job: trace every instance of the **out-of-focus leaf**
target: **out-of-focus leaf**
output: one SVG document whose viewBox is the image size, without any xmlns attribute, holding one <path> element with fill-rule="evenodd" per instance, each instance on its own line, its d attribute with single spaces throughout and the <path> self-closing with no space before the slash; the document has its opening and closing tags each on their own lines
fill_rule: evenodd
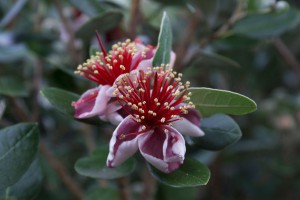
<svg viewBox="0 0 300 200">
<path fill-rule="evenodd" d="M 0 46 L 0 63 L 10 63 L 23 59 L 28 55 L 27 53 L 27 49 L 24 45 L 20 44 L 16 45 L 2 46 Z"/>
<path fill-rule="evenodd" d="M 89 118 L 85 119 L 78 119 L 73 117 L 75 113 L 74 107 L 71 105 L 73 101 L 77 101 L 78 100 L 80 96 L 77 94 L 64 90 L 58 88 L 48 87 L 50 88 L 45 88 L 41 90 L 41 93 L 50 103 L 53 106 L 59 111 L 67 116 L 67 117 L 72 118 L 78 121 L 82 122 L 97 125 L 105 123 L 102 121 L 100 121 L 98 117 Z"/>
<path fill-rule="evenodd" d="M 189 158 L 185 158 L 184 163 L 175 171 L 168 174 L 160 171 L 154 167 L 149 164 L 148 166 L 151 173 L 158 181 L 169 186 L 176 187 L 192 187 L 196 186 L 205 185 L 208 183 L 210 176 L 210 172 L 207 166 L 196 160 L 191 159 Z"/>
<path fill-rule="evenodd" d="M 43 176 L 41 168 L 38 159 L 37 159 L 32 162 L 30 167 L 29 168 L 24 174 L 21 179 L 9 188 L 9 196 L 12 197 L 16 198 L 19 200 L 23 200 L 34 199 L 37 195 L 42 186 L 41 184 L 43 179 Z M 0 196 L 4 196 L 6 191 L 2 190 L 4 191 L 0 191 Z"/>
<path fill-rule="evenodd" d="M 278 12 L 263 14 L 252 14 L 245 17 L 239 21 L 235 24 L 232 30 L 235 33 L 244 35 L 255 38 L 268 38 L 273 36 L 277 36 L 285 32 L 294 28 L 299 24 L 300 20 L 300 12 L 295 9 L 291 9 L 283 12 Z"/>
<path fill-rule="evenodd" d="M 202 51 L 199 52 L 199 53 L 194 56 L 195 57 L 195 61 L 193 62 L 197 62 L 198 65 L 198 62 L 200 67 L 202 63 L 203 64 L 209 66 L 213 66 L 230 67 L 240 67 L 239 63 L 227 57 L 214 53 Z"/>
<path fill-rule="evenodd" d="M 82 12 L 87 15 L 91 17 L 97 16 L 98 15 L 104 12 L 105 12 L 105 8 L 103 6 L 100 1 L 94 0 L 83 0 L 85 1 L 79 0 L 69 0 L 70 3 Z"/>
<path fill-rule="evenodd" d="M 192 93 L 191 97 L 191 101 L 195 104 L 197 110 L 204 116 L 211 116 L 209 115 L 220 113 L 238 115 L 242 115 L 253 112 L 255 111 L 257 107 L 255 102 L 249 98 L 243 95 L 236 93 L 230 91 L 199 87 L 199 88 L 194 87 L 187 90 Z"/>
<path fill-rule="evenodd" d="M 89 40 L 95 35 L 95 31 L 104 32 L 108 31 L 114 28 L 119 25 L 120 21 L 122 20 L 123 16 L 121 12 L 114 11 L 110 11 L 95 17 L 90 20 L 82 26 L 79 29 L 76 33 L 76 37 L 80 38 L 85 41 L 88 40 Z"/>
<path fill-rule="evenodd" d="M 79 159 L 75 164 L 75 169 L 80 175 L 87 176 L 92 178 L 109 179 L 113 179 L 125 176 L 129 174 L 134 170 L 135 166 L 135 160 L 132 158 L 130 158 L 120 166 L 113 168 L 109 168 L 106 166 L 106 162 L 108 154 L 108 147 L 98 149 L 93 152 L 90 156 Z"/>
<path fill-rule="evenodd" d="M 96 189 L 90 190 L 84 195 L 84 200 L 117 200 L 119 199 L 118 195 L 118 191 L 114 189 L 110 188 L 94 188 Z"/>
<path fill-rule="evenodd" d="M 15 77 L 1 77 L 0 80 L 0 94 L 4 95 L 13 96 L 22 96 L 20 97 L 28 96 L 28 90 L 26 86 L 26 84 L 24 84 L 24 82 L 19 79 Z"/>
<path fill-rule="evenodd" d="M 220 114 L 218 114 L 208 118 L 203 118 L 201 122 L 201 128 L 205 133 L 206 134 L 202 137 L 193 137 L 191 138 L 194 143 L 200 147 L 205 149 L 212 150 L 220 150 L 228 146 L 229 145 L 234 143 L 240 139 L 242 135 L 241 131 L 238 125 L 233 119 L 226 115 Z"/>
<path fill-rule="evenodd" d="M 16 125 L 5 128 L 0 131 L 0 185 L 0 191 L 12 185 L 18 181 L 23 175 L 29 167 L 33 161 L 36 155 L 38 147 L 39 139 L 39 133 L 37 124 L 31 123 L 21 123 Z"/>
<path fill-rule="evenodd" d="M 154 56 L 153 62 L 153 66 L 159 66 L 162 64 L 169 64 L 170 62 L 171 53 L 172 43 L 172 31 L 170 21 L 166 12 L 164 12 L 163 17 L 161 23 L 160 31 L 158 39 L 157 50 Z"/>
</svg>

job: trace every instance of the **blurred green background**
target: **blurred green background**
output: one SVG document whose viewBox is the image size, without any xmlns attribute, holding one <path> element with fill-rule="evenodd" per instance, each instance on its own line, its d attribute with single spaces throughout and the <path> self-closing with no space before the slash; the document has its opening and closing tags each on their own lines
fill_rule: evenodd
<svg viewBox="0 0 300 200">
<path fill-rule="evenodd" d="M 141 163 L 131 177 L 129 186 L 133 195 L 138 199 L 143 193 L 143 180 L 148 180 L 155 199 L 268 200 L 300 199 L 300 162 L 298 157 L 300 138 L 299 132 L 300 108 L 300 2 L 296 0 L 280 1 L 268 0 L 127 0 L 62 0 L 0 0 L 0 128 L 21 122 L 38 122 L 41 134 L 41 143 L 51 156 L 41 150 L 34 175 L 20 186 L 18 199 L 33 199 L 54 200 L 75 199 L 74 194 L 67 189 L 55 167 L 48 162 L 53 155 L 59 160 L 84 194 L 84 199 L 118 199 L 114 181 L 97 181 L 76 174 L 73 165 L 79 157 L 86 155 L 96 146 L 107 144 L 114 127 L 106 124 L 95 126 L 77 122 L 54 109 L 40 94 L 40 89 L 47 87 L 56 87 L 80 94 L 96 85 L 72 73 L 78 64 L 82 63 L 97 46 L 94 30 L 98 30 L 108 49 L 115 41 L 138 37 L 149 44 L 156 45 L 163 11 L 167 11 L 172 25 L 173 33 L 173 50 L 178 55 L 174 69 L 183 73 L 183 78 L 190 81 L 192 86 L 207 87 L 230 90 L 249 96 L 257 102 L 258 110 L 253 114 L 234 118 L 240 126 L 243 133 L 243 139 L 220 152 L 203 151 L 191 149 L 195 156 L 210 166 L 211 178 L 207 186 L 179 189 L 151 183 L 151 176 L 140 173 L 144 167 Z"/>
</svg>

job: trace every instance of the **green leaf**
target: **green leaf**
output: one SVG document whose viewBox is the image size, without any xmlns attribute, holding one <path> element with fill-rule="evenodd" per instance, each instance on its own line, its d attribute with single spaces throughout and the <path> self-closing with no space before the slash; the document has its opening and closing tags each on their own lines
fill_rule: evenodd
<svg viewBox="0 0 300 200">
<path fill-rule="evenodd" d="M 37 124 L 31 123 L 21 123 L 16 125 L 5 128 L 0 130 L 0 184 L 0 190 L 4 189 L 12 185 L 18 181 L 26 171 L 29 167 L 33 161 L 36 155 L 38 147 L 39 139 L 39 133 Z"/>
<path fill-rule="evenodd" d="M 84 196 L 84 200 L 117 200 L 119 199 L 118 195 L 118 191 L 116 189 L 108 188 L 100 188 L 98 187 L 92 190 L 89 190 Z"/>
<path fill-rule="evenodd" d="M 134 170 L 135 166 L 135 162 L 133 158 L 130 158 L 120 166 L 113 168 L 109 168 L 106 166 L 106 162 L 108 154 L 108 147 L 103 147 L 103 148 L 95 150 L 90 156 L 79 159 L 75 164 L 75 170 L 81 175 L 93 178 L 108 179 L 113 179 L 125 176 L 129 174 Z"/>
<path fill-rule="evenodd" d="M 57 88 L 48 87 L 50 88 L 45 88 L 41 90 L 41 94 L 56 108 L 63 113 L 69 115 L 73 116 L 75 112 L 74 109 L 71 104 L 72 104 L 73 101 L 77 101 L 78 100 L 80 96 L 78 94 L 72 93 L 68 91 Z"/>
<path fill-rule="evenodd" d="M 108 31 L 118 26 L 121 21 L 123 17 L 122 13 L 120 12 L 114 11 L 110 11 L 95 17 L 90 20 L 79 28 L 79 30 L 75 33 L 76 37 L 80 38 L 85 41 L 89 41 L 94 35 L 95 37 L 95 31 L 104 32 Z"/>
<path fill-rule="evenodd" d="M 49 101 L 51 105 L 66 116 L 75 120 L 85 123 L 87 123 L 95 125 L 99 125 L 104 123 L 106 122 L 101 121 L 98 117 L 94 117 L 85 119 L 80 119 L 74 118 L 74 115 L 75 111 L 72 105 L 71 105 L 73 101 L 77 101 L 78 100 L 80 96 L 77 94 L 64 90 L 57 88 L 52 87 L 48 87 L 41 90 L 41 94 Z"/>
<path fill-rule="evenodd" d="M 192 93 L 191 97 L 191 101 L 195 104 L 196 108 L 201 114 L 203 116 L 211 116 L 209 115 L 220 113 L 238 115 L 242 115 L 253 112 L 257 109 L 256 103 L 249 98 L 240 94 L 229 91 L 207 88 L 197 88 L 189 88 L 188 91 Z"/>
<path fill-rule="evenodd" d="M 36 197 L 42 186 L 43 177 L 42 170 L 39 163 L 38 159 L 35 159 L 31 164 L 29 168 L 18 182 L 17 182 L 9 188 L 9 196 L 15 198 L 19 200 L 24 200 L 33 199 Z M 0 191 L 0 195 L 4 196 L 6 191 L 4 190 L 5 191 Z"/>
<path fill-rule="evenodd" d="M 166 12 L 164 12 L 161 23 L 160 31 L 158 39 L 157 50 L 154 56 L 153 62 L 153 66 L 159 66 L 162 64 L 169 64 L 170 62 L 171 53 L 172 43 L 172 31 L 170 21 Z"/>
<path fill-rule="evenodd" d="M 202 137 L 191 137 L 192 141 L 198 146 L 205 149 L 212 150 L 220 150 L 236 142 L 241 138 L 242 134 L 240 129 L 238 125 L 233 119 L 226 115 L 220 114 L 218 114 L 208 118 L 203 118 L 201 122 L 201 128 L 205 133 L 206 134 Z"/>
<path fill-rule="evenodd" d="M 175 171 L 171 173 L 167 174 L 163 172 L 160 171 L 154 167 L 149 164 L 149 169 L 152 175 L 159 181 L 169 186 L 176 187 L 192 187 L 196 186 L 205 185 L 208 183 L 210 176 L 210 172 L 207 166 L 196 160 L 188 158 L 185 158 L 184 163 Z"/>
<path fill-rule="evenodd" d="M 232 30 L 235 33 L 244 35 L 255 38 L 267 38 L 275 36 L 278 36 L 283 33 L 294 28 L 299 24 L 300 20 L 300 13 L 297 9 L 293 9 L 283 12 L 278 12 L 263 14 L 255 14 L 249 15 L 245 17 L 236 23 Z"/>
<path fill-rule="evenodd" d="M 18 96 L 23 97 L 28 96 L 28 90 L 25 83 L 21 80 L 19 78 L 13 77 L 1 77 L 0 80 L 0 94 L 4 95 L 13 96 Z"/>
</svg>

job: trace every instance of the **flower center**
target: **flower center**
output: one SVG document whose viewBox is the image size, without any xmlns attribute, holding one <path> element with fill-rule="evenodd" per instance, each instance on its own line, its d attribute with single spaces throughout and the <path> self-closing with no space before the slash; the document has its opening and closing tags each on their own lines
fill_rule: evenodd
<svg viewBox="0 0 300 200">
<path fill-rule="evenodd" d="M 101 52 L 97 52 L 96 55 L 91 56 L 91 58 L 81 65 L 79 65 L 75 73 L 79 74 L 101 85 L 112 85 L 119 75 L 126 73 L 128 73 L 133 70 L 136 69 L 139 64 L 145 56 L 145 54 L 148 49 L 148 47 L 141 51 L 138 51 L 135 41 L 131 43 L 129 39 L 122 43 L 120 42 L 112 46 L 112 50 L 107 53 L 97 32 L 97 37 L 99 45 L 101 49 Z"/>
<path fill-rule="evenodd" d="M 186 94 L 189 82 L 182 84 L 181 79 L 182 74 L 178 74 L 171 70 L 163 70 L 162 67 L 156 67 L 145 72 L 140 70 L 140 71 L 133 74 L 126 73 L 116 81 L 116 90 L 114 93 L 123 107 L 134 120 L 142 125 L 142 130 L 146 130 L 163 125 L 169 125 L 173 122 L 182 119 L 179 115 L 187 113 L 189 108 L 194 107 L 192 101 L 183 105 L 183 101 L 190 100 L 191 93 Z"/>
</svg>

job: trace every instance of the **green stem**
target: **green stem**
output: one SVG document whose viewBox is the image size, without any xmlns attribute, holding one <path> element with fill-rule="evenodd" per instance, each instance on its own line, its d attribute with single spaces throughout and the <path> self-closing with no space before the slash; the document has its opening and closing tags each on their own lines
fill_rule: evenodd
<svg viewBox="0 0 300 200">
<path fill-rule="evenodd" d="M 6 189 L 5 196 L 5 200 L 9 200 L 10 187 L 7 187 Z"/>
</svg>

